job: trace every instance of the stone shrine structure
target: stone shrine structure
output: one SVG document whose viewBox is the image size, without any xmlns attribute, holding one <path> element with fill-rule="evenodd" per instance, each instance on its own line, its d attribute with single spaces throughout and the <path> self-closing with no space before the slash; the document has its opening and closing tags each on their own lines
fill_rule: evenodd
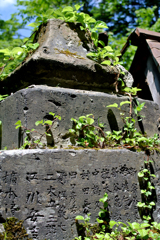
<svg viewBox="0 0 160 240">
<path fill-rule="evenodd" d="M 103 149 L 99 150 L 89 149 L 69 149 L 68 145 L 73 143 L 67 130 L 72 127 L 71 117 L 75 118 L 92 113 L 96 123 L 101 122 L 105 123 L 104 131 L 121 129 L 123 125 L 122 121 L 117 110 L 105 108 L 108 104 L 119 103 L 128 98 L 124 96 L 118 96 L 111 94 L 118 69 L 114 67 L 102 66 L 86 58 L 86 53 L 93 47 L 85 33 L 79 31 L 77 25 L 67 24 L 59 20 L 50 20 L 46 25 L 41 27 L 36 37 L 40 45 L 39 49 L 8 77 L 7 83 L 15 82 L 15 86 L 10 85 L 9 91 L 19 90 L 0 103 L 0 119 L 2 123 L 0 130 L 0 149 L 6 147 L 10 150 L 0 152 L 0 195 L 1 219 L 13 216 L 24 221 L 24 225 L 31 238 L 35 240 L 71 240 L 78 235 L 74 217 L 78 215 L 86 216 L 87 213 L 91 213 L 91 222 L 95 223 L 101 204 L 98 200 L 107 192 L 109 199 L 109 215 L 111 220 L 120 221 L 141 221 L 136 203 L 141 200 L 139 184 L 137 174 L 144 166 L 144 160 L 149 157 L 143 152 L 138 153 L 123 149 Z M 19 129 L 15 129 L 15 124 L 18 120 L 22 120 L 22 125 L 28 129 L 35 128 L 40 132 L 44 132 L 44 126 L 35 126 L 35 122 L 42 119 L 50 119 L 49 111 L 61 116 L 62 120 L 56 122 L 51 130 L 51 139 L 44 138 L 43 142 L 53 147 L 49 149 L 17 150 L 23 143 L 24 137 Z M 139 99 L 139 102 L 146 102 L 142 114 L 146 118 L 135 127 L 151 136 L 159 131 L 157 126 L 160 113 L 159 106 L 151 101 Z M 160 172 L 159 153 L 154 153 L 150 158 L 153 162 L 153 172 L 157 175 L 153 182 L 156 189 L 154 196 L 156 207 L 153 212 L 154 221 L 159 221 L 160 193 L 160 182 L 159 178 Z M 125 79 L 127 87 L 132 81 L 131 76 L 126 72 Z M 129 106 L 125 105 L 124 110 L 129 112 Z M 30 86 L 26 89 L 21 89 L 31 84 L 36 84 Z M 8 86 L 2 85 L 4 91 Z M 61 87 L 55 87 L 59 82 Z M 45 86 L 40 84 L 50 85 Z"/>
</svg>

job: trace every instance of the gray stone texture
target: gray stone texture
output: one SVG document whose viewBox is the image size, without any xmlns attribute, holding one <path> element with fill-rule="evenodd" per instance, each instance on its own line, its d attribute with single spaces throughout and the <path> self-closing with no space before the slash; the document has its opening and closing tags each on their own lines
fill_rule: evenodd
<svg viewBox="0 0 160 240">
<path fill-rule="evenodd" d="M 56 87 L 58 84 L 62 87 L 108 92 L 115 91 L 114 83 L 117 79 L 119 70 L 115 67 L 101 65 L 87 58 L 85 54 L 94 49 L 93 43 L 92 43 L 89 32 L 81 31 L 78 24 L 70 23 L 65 23 L 63 20 L 53 19 L 48 21 L 46 25 L 41 26 L 35 38 L 35 42 L 40 43 L 39 47 L 32 55 L 27 57 L 25 61 L 4 81 L 0 83 L 1 94 L 7 92 L 13 92 L 33 84 L 45 84 Z"/>
<path fill-rule="evenodd" d="M 57 149 L 53 150 L 42 150 L 16 150 L 2 151 L 0 154 L 0 182 L 1 192 L 0 196 L 2 217 L 4 218 L 13 216 L 24 221 L 24 225 L 33 239 L 70 240 L 77 236 L 77 232 L 74 217 L 78 215 L 86 216 L 87 213 L 91 213 L 91 222 L 94 223 L 98 214 L 99 208 L 103 206 L 99 203 L 99 199 L 107 192 L 109 197 L 108 204 L 109 202 L 110 219 L 118 221 L 140 221 L 138 210 L 136 206 L 137 202 L 141 200 L 139 185 L 137 175 L 138 171 L 145 166 L 143 162 L 147 157 L 143 152 L 139 153 L 133 152 L 126 150 L 66 150 Z M 159 179 L 160 169 L 159 156 L 156 154 L 150 156 L 150 159 L 154 160 L 153 169 L 157 177 L 154 182 L 157 194 L 156 203 L 157 207 L 153 214 L 156 221 L 160 221 L 158 210 L 160 206 L 160 184 Z"/>
<path fill-rule="evenodd" d="M 120 76 L 123 80 L 127 87 L 132 87 L 134 80 L 130 72 L 129 72 L 122 66 L 118 64 L 116 67 L 122 72 L 124 73 L 124 75 L 120 75 Z"/>
<path fill-rule="evenodd" d="M 23 89 L 8 97 L 7 99 L 0 103 L 0 118 L 2 122 L 2 129 L 0 135 L 1 149 L 7 148 L 12 149 L 20 147 L 22 140 L 19 129 L 15 129 L 15 124 L 18 120 L 22 120 L 22 125 L 28 129 L 36 128 L 40 133 L 44 133 L 45 129 L 44 127 L 40 125 L 36 127 L 34 122 L 44 119 L 49 119 L 49 112 L 52 112 L 61 116 L 63 120 L 55 122 L 51 130 L 53 137 L 52 142 L 57 146 L 67 147 L 71 143 L 70 139 L 67 135 L 69 128 L 72 128 L 71 118 L 77 118 L 83 115 L 94 114 L 95 124 L 98 124 L 98 120 L 106 125 L 103 131 L 118 130 L 123 127 L 123 122 L 119 115 L 119 111 L 115 108 L 106 108 L 106 106 L 115 103 L 119 103 L 122 101 L 127 100 L 127 97 L 118 97 L 114 95 L 104 93 L 70 89 L 49 87 L 45 86 L 32 86 L 27 89 Z M 140 124 L 141 128 L 137 125 L 138 130 L 144 130 L 149 136 L 153 136 L 155 132 L 158 133 L 157 124 L 157 120 L 160 115 L 159 107 L 155 102 L 144 100 L 139 99 L 140 102 L 145 102 L 145 107 L 140 115 L 146 116 L 142 122 L 137 122 Z M 129 105 L 123 105 L 122 109 L 129 113 Z M 46 138 L 42 138 L 43 142 L 47 142 Z"/>
</svg>

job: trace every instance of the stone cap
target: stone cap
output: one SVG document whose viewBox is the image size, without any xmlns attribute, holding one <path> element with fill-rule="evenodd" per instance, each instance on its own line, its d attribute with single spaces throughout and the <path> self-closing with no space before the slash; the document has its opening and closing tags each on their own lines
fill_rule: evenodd
<svg viewBox="0 0 160 240">
<path fill-rule="evenodd" d="M 80 30 L 78 23 L 67 23 L 58 19 L 51 19 L 45 24 L 41 25 L 38 32 L 35 37 L 35 42 L 39 42 L 39 47 L 32 55 L 27 57 L 23 63 L 4 81 L 0 83 L 0 88 L 6 89 L 7 92 L 13 92 L 26 87 L 32 84 L 44 84 L 55 87 L 57 86 L 77 89 L 110 92 L 115 90 L 114 84 L 118 77 L 119 69 L 113 66 L 104 66 L 87 58 L 86 56 L 88 52 L 94 49 L 93 43 L 90 37 L 90 33 Z"/>
</svg>

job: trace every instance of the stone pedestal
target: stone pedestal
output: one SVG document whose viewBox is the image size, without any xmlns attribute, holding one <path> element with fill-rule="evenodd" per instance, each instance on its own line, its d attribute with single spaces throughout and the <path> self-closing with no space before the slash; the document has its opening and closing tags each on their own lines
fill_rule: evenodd
<svg viewBox="0 0 160 240">
<path fill-rule="evenodd" d="M 10 151 L 2 151 L 0 155 L 0 181 L 1 193 L 0 197 L 1 205 L 1 214 L 3 218 L 14 216 L 24 221 L 24 225 L 30 235 L 33 239 L 70 240 L 77 236 L 77 231 L 75 221 L 75 217 L 78 215 L 86 216 L 87 213 L 91 213 L 91 222 L 94 223 L 102 206 L 99 200 L 105 193 L 108 193 L 109 215 L 111 220 L 128 222 L 140 221 L 138 210 L 136 205 L 137 201 L 141 201 L 139 185 L 137 174 L 140 169 L 144 167 L 144 161 L 148 157 L 143 153 L 137 153 L 126 150 L 78 150 L 12 150 Z M 155 221 L 159 222 L 159 208 L 160 204 L 159 191 L 159 177 L 160 171 L 159 156 L 155 154 L 149 158 L 154 160 L 153 169 L 157 177 L 154 181 L 157 193 L 154 197 L 157 202 L 157 208 L 154 212 Z"/>
</svg>

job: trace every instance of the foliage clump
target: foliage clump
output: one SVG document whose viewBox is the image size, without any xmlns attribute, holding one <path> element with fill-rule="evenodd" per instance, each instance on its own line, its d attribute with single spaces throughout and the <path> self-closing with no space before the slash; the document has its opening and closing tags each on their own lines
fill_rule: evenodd
<svg viewBox="0 0 160 240">
<path fill-rule="evenodd" d="M 19 220 L 13 217 L 11 218 L 7 218 L 5 223 L 3 223 L 3 224 L 5 231 L 4 233 L 0 233 L 0 240 L 31 240 L 33 239 L 29 238 L 27 233 L 23 225 L 23 221 L 17 221 Z"/>
<path fill-rule="evenodd" d="M 44 133 L 41 133 L 34 129 L 28 129 L 22 125 L 21 120 L 19 120 L 15 123 L 16 127 L 14 128 L 18 129 L 19 127 L 22 136 L 23 133 L 24 134 L 26 135 L 24 142 L 20 149 L 30 149 L 41 148 L 45 148 L 46 146 L 45 144 L 41 142 L 44 136 L 45 137 L 52 138 L 52 136 L 51 129 L 56 120 L 61 120 L 61 116 L 57 115 L 54 114 L 56 113 L 50 112 L 49 111 L 49 116 L 53 119 L 51 120 L 44 120 L 36 121 L 35 124 L 36 126 L 40 125 L 45 126 L 46 130 Z M 38 139 L 34 139 L 36 138 L 31 134 L 35 133 L 39 136 Z M 54 144 L 53 142 L 52 144 Z"/>
<path fill-rule="evenodd" d="M 85 147 L 97 148 L 114 147 L 120 147 L 137 150 L 138 149 L 144 150 L 149 149 L 158 148 L 160 142 L 159 135 L 155 133 L 153 137 L 147 137 L 145 133 L 138 132 L 135 126 L 137 120 L 142 121 L 143 116 L 139 115 L 145 104 L 146 103 L 140 103 L 135 96 L 140 89 L 134 88 L 130 88 L 126 87 L 121 90 L 125 91 L 125 94 L 129 96 L 129 100 L 123 101 L 119 104 L 115 103 L 107 106 L 107 108 L 115 108 L 119 111 L 121 118 L 123 122 L 123 128 L 117 131 L 116 130 L 104 132 L 104 123 L 98 123 L 98 127 L 94 125 L 94 118 L 93 114 L 89 114 L 85 116 L 81 116 L 77 119 L 71 117 L 71 121 L 73 121 L 73 128 L 69 130 L 70 134 L 74 137 L 77 145 Z M 129 112 L 123 111 L 123 105 L 129 105 Z"/>
<path fill-rule="evenodd" d="M 116 222 L 109 219 L 107 214 L 108 212 L 108 204 L 107 202 L 108 196 L 106 192 L 103 197 L 99 201 L 103 203 L 103 206 L 99 213 L 99 218 L 97 218 L 97 223 L 93 225 L 93 224 L 89 223 L 90 218 L 90 214 L 89 213 L 85 219 L 83 216 L 78 216 L 75 218 L 78 232 L 79 233 L 79 237 L 74 238 L 74 240 L 93 240 L 97 239 L 102 240 L 134 240 L 138 239 L 143 240 L 160 240 L 160 223 L 154 222 L 150 223 L 146 220 L 141 223 L 135 222 L 131 223 L 129 222 L 125 223 L 121 222 Z M 84 221 L 80 224 L 79 221 Z"/>
</svg>

